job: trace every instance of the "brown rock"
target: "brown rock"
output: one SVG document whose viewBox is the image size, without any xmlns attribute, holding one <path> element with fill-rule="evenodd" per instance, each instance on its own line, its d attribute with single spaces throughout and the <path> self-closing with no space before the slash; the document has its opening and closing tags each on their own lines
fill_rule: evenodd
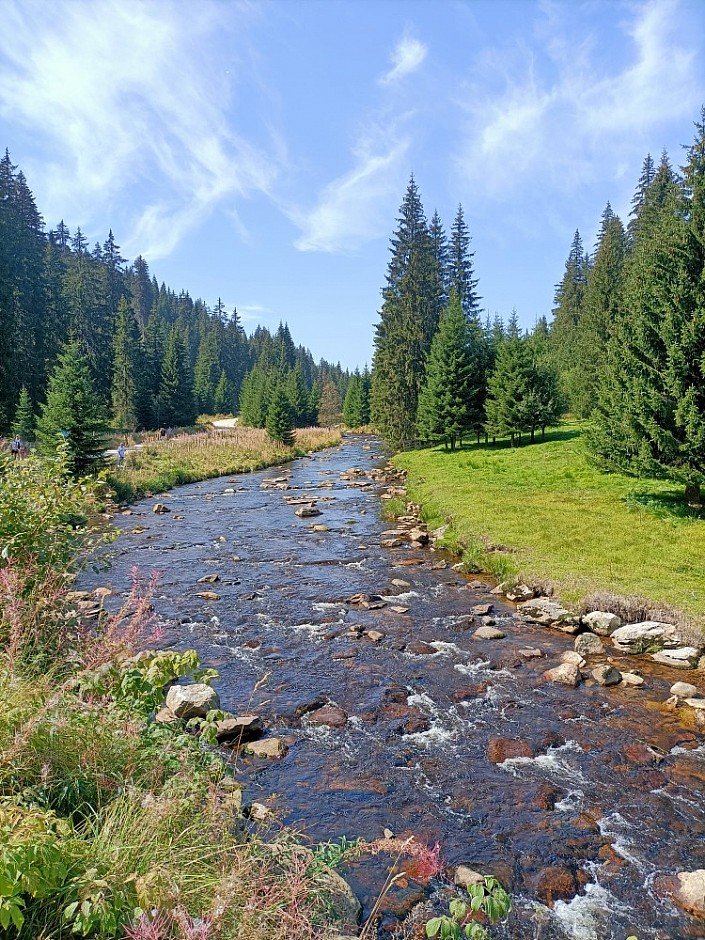
<svg viewBox="0 0 705 940">
<path fill-rule="evenodd" d="M 220 575 L 216 574 L 210 574 L 198 579 L 198 583 L 216 583 L 220 581 Z"/>
<path fill-rule="evenodd" d="M 467 865 L 461 863 L 455 870 L 453 877 L 453 881 L 456 886 L 464 888 L 468 888 L 470 885 L 481 884 L 484 882 L 484 875 L 478 872 Z"/>
<path fill-rule="evenodd" d="M 473 613 L 478 616 L 484 616 L 489 614 L 493 611 L 494 607 L 492 603 L 486 603 L 473 606 L 472 609 Z"/>
<path fill-rule="evenodd" d="M 580 671 L 577 665 L 570 663 L 562 663 L 562 664 L 544 672 L 543 676 L 549 681 L 566 685 L 571 687 L 575 687 L 580 683 L 581 679 Z"/>
<path fill-rule="evenodd" d="M 308 714 L 308 719 L 312 724 L 319 725 L 324 725 L 333 728 L 343 728 L 347 722 L 347 715 L 343 709 L 331 703 L 328 703 L 322 707 Z"/>
<path fill-rule="evenodd" d="M 160 503 L 156 503 L 152 508 L 152 512 L 158 514 L 162 514 L 171 512 L 170 508 L 164 504 Z"/>
<path fill-rule="evenodd" d="M 269 738 L 257 741 L 248 742 L 245 747 L 246 752 L 261 757 L 275 759 L 283 757 L 286 753 L 287 747 L 283 740 L 279 738 Z"/>
<path fill-rule="evenodd" d="M 214 601 L 220 600 L 220 595 L 215 592 L 211 591 L 204 591 L 200 592 L 196 592 L 194 596 L 201 598 L 205 600 Z"/>
<path fill-rule="evenodd" d="M 534 756 L 532 748 L 527 742 L 523 740 L 500 738 L 491 738 L 488 743 L 487 757 L 490 762 L 494 764 L 501 763 L 508 759 L 512 759 L 522 757 L 530 758 Z"/>
<path fill-rule="evenodd" d="M 405 651 L 417 655 L 432 655 L 438 652 L 436 648 L 420 640 L 413 640 L 405 646 Z"/>
<path fill-rule="evenodd" d="M 241 744 L 258 739 L 263 734 L 263 726 L 260 716 L 246 715 L 220 720 L 216 725 L 216 736 L 219 743 Z"/>
<path fill-rule="evenodd" d="M 475 630 L 472 636 L 477 639 L 496 640 L 506 638 L 506 634 L 495 627 L 488 625 L 484 625 Z"/>
<path fill-rule="evenodd" d="M 571 899 L 578 892 L 578 886 L 574 873 L 568 868 L 556 865 L 546 867 L 526 879 L 539 899 L 549 907 L 553 906 L 555 900 L 562 899 Z"/>
<path fill-rule="evenodd" d="M 668 876 L 657 879 L 656 884 L 657 889 L 660 893 L 670 896 L 675 903 L 689 913 L 699 918 L 705 919 L 705 868 L 689 872 L 682 872 L 672 876 Z"/>
</svg>

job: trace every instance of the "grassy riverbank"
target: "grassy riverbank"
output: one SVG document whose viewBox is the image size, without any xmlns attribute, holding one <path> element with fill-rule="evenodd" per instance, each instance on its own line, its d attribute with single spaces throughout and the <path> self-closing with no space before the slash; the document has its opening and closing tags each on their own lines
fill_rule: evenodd
<svg viewBox="0 0 705 940">
<path fill-rule="evenodd" d="M 587 462 L 579 425 L 568 425 L 547 435 L 544 442 L 512 449 L 506 441 L 491 445 L 473 445 L 455 454 L 439 449 L 402 453 L 395 458 L 395 464 L 408 470 L 409 496 L 422 504 L 431 527 L 450 520 L 453 530 L 450 534 L 464 549 L 466 559 L 502 579 L 513 574 L 554 584 L 563 601 L 575 604 L 594 592 L 608 591 L 623 595 L 640 595 L 699 617 L 705 613 L 705 521 L 683 503 L 683 489 L 672 482 L 601 473 Z"/>
<path fill-rule="evenodd" d="M 129 502 L 151 493 L 162 492 L 178 485 L 226 475 L 253 471 L 279 464 L 338 443 L 342 437 L 339 429 L 319 428 L 297 429 L 295 445 L 291 449 L 272 441 L 264 429 L 236 428 L 179 435 L 169 440 L 162 439 L 144 445 L 141 449 L 129 451 L 122 470 L 113 469 L 108 476 L 108 481 L 120 500 Z"/>
</svg>

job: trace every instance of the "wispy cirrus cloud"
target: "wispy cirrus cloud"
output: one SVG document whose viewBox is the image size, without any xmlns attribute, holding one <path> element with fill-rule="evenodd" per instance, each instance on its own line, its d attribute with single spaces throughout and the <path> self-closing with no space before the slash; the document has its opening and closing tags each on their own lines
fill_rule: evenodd
<svg viewBox="0 0 705 940">
<path fill-rule="evenodd" d="M 378 130 L 372 137 L 366 136 L 358 141 L 353 152 L 355 163 L 353 168 L 324 187 L 314 208 L 308 211 L 293 210 L 290 215 L 303 232 L 294 244 L 301 251 L 341 252 L 354 250 L 366 241 L 378 235 L 388 227 L 388 220 L 393 201 L 398 195 L 398 178 L 401 165 L 410 147 L 409 137 L 388 127 L 383 133 Z"/>
<path fill-rule="evenodd" d="M 545 3 L 534 36 L 511 48 L 486 51 L 477 66 L 483 77 L 468 81 L 457 103 L 466 116 L 464 135 L 453 159 L 458 173 L 466 183 L 481 184 L 477 198 L 509 199 L 532 178 L 548 181 L 566 193 L 614 167 L 614 177 L 645 155 L 643 149 L 662 123 L 697 113 L 702 92 L 695 42 L 683 27 L 682 6 L 675 0 L 650 0 L 647 4 L 615 6 L 611 31 L 628 36 L 628 58 L 606 69 L 604 56 L 598 57 L 601 42 L 587 30 L 575 31 L 576 7 Z M 583 11 L 589 23 L 589 6 Z"/>
<path fill-rule="evenodd" d="M 278 172 L 278 160 L 227 123 L 232 78 L 210 56 L 223 23 L 221 5 L 208 3 L 191 4 L 186 18 L 180 4 L 131 0 L 97 0 L 91 3 L 33 0 L 4 1 L 0 42 L 0 117 L 16 122 L 41 139 L 52 158 L 42 160 L 33 178 L 39 180 L 40 203 L 53 225 L 63 215 L 74 213 L 82 223 L 105 219 L 108 208 L 120 204 L 123 192 L 141 190 L 140 206 L 130 218 L 132 230 L 122 247 L 130 253 L 143 253 L 154 259 L 167 255 L 193 226 L 204 220 L 218 203 L 258 192 L 268 193 Z M 252 5 L 232 2 L 227 9 L 229 20 L 244 27 Z"/>
<path fill-rule="evenodd" d="M 392 68 L 381 75 L 378 80 L 380 85 L 392 85 L 404 77 L 414 72 L 421 66 L 427 55 L 427 47 L 419 40 L 409 35 L 405 35 L 397 44 L 392 55 Z"/>
</svg>

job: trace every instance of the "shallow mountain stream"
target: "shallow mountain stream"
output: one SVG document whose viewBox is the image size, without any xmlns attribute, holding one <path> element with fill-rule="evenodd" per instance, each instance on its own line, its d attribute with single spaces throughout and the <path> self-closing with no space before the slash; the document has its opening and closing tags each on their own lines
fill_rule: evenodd
<svg viewBox="0 0 705 940">
<path fill-rule="evenodd" d="M 164 634 L 161 645 L 198 649 L 204 664 L 220 670 L 216 684 L 224 710 L 262 715 L 269 735 L 285 739 L 289 749 L 281 760 L 239 756 L 237 771 L 246 784 L 245 799 L 264 802 L 312 842 L 359 836 L 374 841 L 388 828 L 401 838 L 412 834 L 432 847 L 437 841 L 448 868 L 460 863 L 497 875 L 512 893 L 515 908 L 502 936 L 610 940 L 703 937 L 705 926 L 664 900 L 657 889 L 659 875 L 705 867 L 705 732 L 694 723 L 692 710 L 664 707 L 672 682 L 685 679 L 705 690 L 704 674 L 657 667 L 644 657 L 615 657 L 617 667 L 641 670 L 646 682 L 640 688 L 582 683 L 576 690 L 544 681 L 543 674 L 573 642 L 572 637 L 520 620 L 514 606 L 489 593 L 492 585 L 452 570 L 453 558 L 411 544 L 382 548 L 383 532 L 394 527 L 380 518 L 381 485 L 360 476 L 341 480 L 341 471 L 378 466 L 383 460 L 377 439 L 351 436 L 340 446 L 271 470 L 185 486 L 157 497 L 171 512 L 154 515 L 152 497 L 114 520 L 123 531 L 112 547 L 112 568 L 84 576 L 82 587 L 107 584 L 120 594 L 128 591 L 132 566 L 162 572 L 154 603 Z M 415 883 L 412 872 L 387 898 L 382 925 L 386 929 L 417 900 L 438 898 L 447 886 Z M 344 873 L 369 912 L 390 859 L 354 865 Z M 482 617 L 472 608 L 486 603 L 506 639 L 480 640 L 472 636 Z M 328 700 L 348 716 L 342 728 L 314 725 L 309 715 Z M 298 519 L 288 497 L 315 497 L 320 516 Z M 367 609 L 348 602 L 357 593 L 382 595 L 384 601 Z M 542 656 L 525 658 L 520 649 L 539 648 Z M 406 647 L 419 640 L 431 645 L 415 653 Z M 220 581 L 204 585 L 198 579 L 216 574 Z M 267 486 L 285 476 L 288 489 Z M 219 600 L 196 596 L 212 588 Z M 383 634 L 375 642 L 361 630 Z"/>
</svg>

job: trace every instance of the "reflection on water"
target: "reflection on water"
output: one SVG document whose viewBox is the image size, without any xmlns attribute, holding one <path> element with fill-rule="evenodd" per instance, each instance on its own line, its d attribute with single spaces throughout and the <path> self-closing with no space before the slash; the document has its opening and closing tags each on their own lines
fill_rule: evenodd
<svg viewBox="0 0 705 940">
<path fill-rule="evenodd" d="M 431 570 L 440 554 L 406 544 L 386 550 L 379 545 L 387 525 L 378 518 L 380 486 L 360 487 L 361 477 L 342 481 L 340 471 L 374 466 L 378 442 L 353 436 L 338 448 L 268 471 L 181 487 L 162 498 L 173 512 L 153 515 L 150 500 L 136 505 L 134 515 L 115 520 L 123 529 L 108 576 L 85 575 L 126 592 L 131 565 L 163 571 L 155 606 L 170 646 L 197 648 L 205 664 L 219 668 L 221 704 L 233 713 L 254 707 L 268 723 L 270 733 L 288 738 L 290 750 L 280 762 L 240 757 L 238 767 L 253 800 L 277 793 L 276 810 L 313 841 L 350 837 L 379 838 L 385 828 L 441 845 L 445 862 L 497 873 L 517 899 L 506 937 L 577 938 L 686 938 L 704 935 L 695 922 L 655 896 L 652 883 L 658 874 L 705 867 L 705 746 L 702 735 L 683 727 L 678 716 L 661 707 L 677 674 L 640 664 L 647 680 L 641 689 L 584 685 L 575 690 L 545 683 L 541 675 L 571 643 L 570 637 L 518 621 L 512 606 L 497 601 L 487 586 L 451 570 Z M 471 607 L 490 602 L 506 639 L 475 640 Z M 348 715 L 343 728 L 312 725 L 305 712 L 329 699 Z M 361 865 L 347 874 L 363 900 L 373 902 L 380 868 Z M 286 497 L 316 498 L 321 516 L 299 519 Z M 197 597 L 208 574 L 218 574 L 217 601 Z M 368 609 L 345 602 L 356 593 L 381 595 L 382 601 Z M 404 650 L 413 639 L 431 645 L 421 654 Z M 519 649 L 540 647 L 541 658 L 524 659 Z M 261 486 L 284 476 L 288 490 Z M 249 705 L 255 684 L 266 674 L 270 676 Z M 573 886 L 562 899 L 556 884 Z M 368 629 L 383 635 L 375 641 L 366 635 Z"/>
</svg>

